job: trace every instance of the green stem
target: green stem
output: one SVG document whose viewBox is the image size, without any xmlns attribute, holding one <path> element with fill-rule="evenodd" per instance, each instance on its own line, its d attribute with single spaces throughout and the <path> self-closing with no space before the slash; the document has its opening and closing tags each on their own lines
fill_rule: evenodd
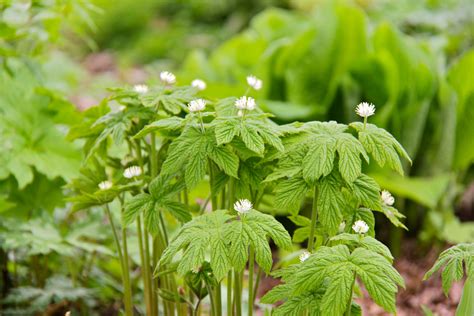
<svg viewBox="0 0 474 316">
<path fill-rule="evenodd" d="M 253 289 L 254 291 L 253 284 L 254 264 L 254 252 L 253 247 L 250 246 L 249 255 L 249 265 L 248 270 L 249 268 L 248 287 L 248 316 L 252 316 L 253 314 L 253 294 L 254 296 Z"/>
<path fill-rule="evenodd" d="M 142 265 L 142 273 L 144 285 L 144 292 L 147 315 L 154 315 L 154 311 L 152 305 L 152 292 L 150 271 L 147 267 L 149 266 L 149 260 L 147 260 L 146 251 L 144 245 L 143 239 L 146 238 L 147 240 L 147 234 L 143 235 L 142 228 L 141 220 L 141 216 L 137 216 L 137 230 L 139 249 L 140 253 L 140 257 Z"/>
<path fill-rule="evenodd" d="M 128 264 L 125 266 L 124 256 L 121 248 L 120 241 L 118 235 L 108 204 L 105 204 L 105 211 L 112 229 L 114 240 L 115 241 L 120 262 L 122 273 L 122 279 L 124 295 L 124 299 L 125 315 L 129 316 L 133 315 L 133 310 L 130 285 L 128 274 L 129 274 L 128 268 Z"/>
<path fill-rule="evenodd" d="M 257 265 L 257 277 L 256 279 L 254 288 L 253 293 L 253 298 L 252 305 L 256 304 L 255 303 L 256 298 L 259 286 L 260 280 L 261 278 L 263 273 L 259 267 Z"/>
<path fill-rule="evenodd" d="M 221 282 L 218 282 L 217 286 L 216 284 L 215 295 L 215 315 L 220 316 L 222 315 L 222 307 Z"/>
<path fill-rule="evenodd" d="M 126 298 L 129 302 L 127 307 L 126 305 L 126 315 L 133 315 L 132 291 L 131 287 L 130 278 L 129 259 L 127 241 L 127 233 L 125 225 L 123 225 L 122 228 L 122 238 L 123 252 L 124 268 L 126 284 L 125 293 L 126 291 Z M 128 310 L 127 309 L 128 306 Z"/>
<path fill-rule="evenodd" d="M 367 117 L 364 117 L 364 131 L 366 129 L 367 119 Z"/>
<path fill-rule="evenodd" d="M 193 307 L 193 311 L 192 315 L 194 316 L 198 316 L 199 314 L 199 309 L 201 301 L 201 299 L 198 299 L 198 300 L 194 308 Z M 232 315 L 230 314 L 229 314 L 227 315 Z"/>
<path fill-rule="evenodd" d="M 232 315 L 232 275 L 232 270 L 229 270 L 227 277 L 227 315 Z"/>
<path fill-rule="evenodd" d="M 151 174 L 152 178 L 156 177 L 156 176 L 158 172 L 157 163 L 158 163 L 157 159 L 156 142 L 156 137 L 154 133 L 152 133 L 151 136 L 151 141 L 150 148 L 151 146 L 150 153 L 150 164 Z"/>
<path fill-rule="evenodd" d="M 212 292 L 213 293 L 212 289 L 208 283 L 206 281 L 206 286 L 208 293 L 208 295 L 210 299 L 211 311 L 211 315 L 215 315 L 215 309 L 216 311 L 214 299 Z"/>
<path fill-rule="evenodd" d="M 315 185 L 314 192 L 311 219 L 311 225 L 309 237 L 308 242 L 308 251 L 311 252 L 313 251 L 314 242 L 316 225 L 318 217 L 317 209 L 318 189 Z"/>
<path fill-rule="evenodd" d="M 212 205 L 212 211 L 215 211 L 217 208 L 217 192 L 213 192 L 214 180 L 214 172 L 213 167 L 214 169 L 213 163 L 209 158 L 208 160 L 209 169 L 210 185 L 210 189 Z"/>
<path fill-rule="evenodd" d="M 235 312 L 236 310 L 235 316 L 240 316 L 242 315 L 242 311 L 241 309 L 242 305 L 241 292 L 241 281 L 242 283 L 241 275 L 242 274 L 235 270 L 234 275 L 234 298 Z"/>
</svg>

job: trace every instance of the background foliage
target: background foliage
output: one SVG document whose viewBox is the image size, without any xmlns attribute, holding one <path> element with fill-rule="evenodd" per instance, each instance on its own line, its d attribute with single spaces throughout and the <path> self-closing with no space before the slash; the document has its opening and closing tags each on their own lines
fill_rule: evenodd
<svg viewBox="0 0 474 316">
<path fill-rule="evenodd" d="M 65 199 L 72 191 L 66 184 L 79 176 L 83 155 L 79 148 L 83 143 L 73 140 L 79 122 L 93 120 L 109 111 L 105 104 L 85 112 L 77 111 L 77 102 L 85 96 L 93 96 L 96 104 L 104 96 L 105 86 L 142 81 L 157 82 L 157 70 L 174 69 L 181 84 L 198 77 L 207 81 L 206 96 L 212 99 L 244 94 L 244 78 L 251 72 L 264 80 L 264 88 L 255 96 L 263 109 L 274 114 L 274 121 L 281 124 L 294 121 L 327 120 L 349 123 L 355 120 L 353 106 L 363 99 L 377 105 L 375 123 L 391 132 L 406 149 L 413 162 L 402 166 L 405 178 L 377 167 L 363 168 L 379 185 L 395 193 L 398 208 L 405 214 L 409 237 L 419 238 L 428 247 L 443 242 L 472 242 L 474 238 L 472 195 L 468 189 L 472 185 L 474 153 L 474 91 L 473 8 L 469 0 L 449 1 L 307 1 L 303 0 L 239 1 L 182 1 L 40 0 L 28 1 L 10 0 L 0 3 L 0 210 L 0 253 L 2 309 L 12 313 L 30 313 L 49 307 L 67 310 L 60 302 L 68 301 L 99 313 L 113 303 L 121 291 L 119 263 L 112 257 L 113 241 L 111 231 L 99 229 L 104 222 L 102 211 L 94 209 L 86 215 L 75 210 Z M 112 71 L 91 76 L 85 69 L 84 57 L 99 51 L 109 51 L 115 59 Z M 308 223 L 295 216 L 293 220 L 299 228 L 299 243 L 305 239 Z M 385 237 L 394 251 L 402 239 L 398 230 Z M 262 201 L 262 211 L 279 214 L 271 201 Z M 198 186 L 191 198 L 205 198 L 204 190 Z M 139 67 L 145 74 L 138 79 L 128 74 Z M 138 250 L 131 248 L 132 260 L 139 262 Z M 108 131 L 120 140 L 120 128 Z M 388 227 L 386 218 L 376 217 L 383 227 Z M 134 286 L 142 286 L 135 279 Z"/>
</svg>

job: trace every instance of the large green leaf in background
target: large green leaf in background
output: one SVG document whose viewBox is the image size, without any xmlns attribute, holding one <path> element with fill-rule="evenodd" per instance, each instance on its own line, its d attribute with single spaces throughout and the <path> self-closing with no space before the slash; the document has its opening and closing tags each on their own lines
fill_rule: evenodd
<svg viewBox="0 0 474 316">
<path fill-rule="evenodd" d="M 473 162 L 474 158 L 474 136 L 474 81 L 473 77 L 474 69 L 474 50 L 470 50 L 459 59 L 450 69 L 448 75 L 448 81 L 456 91 L 458 95 L 457 111 L 458 123 L 456 133 L 456 146 L 454 160 L 455 167 L 459 169 L 463 169 Z"/>
<path fill-rule="evenodd" d="M 58 102 L 52 93 L 48 95 L 41 86 L 38 72 L 33 72 L 34 68 L 28 67 L 19 61 L 9 60 L 9 64 L 12 74 L 5 71 L 0 72 L 0 89 L 2 93 L 0 97 L 0 153 L 0 183 L 11 176 L 15 178 L 20 190 L 25 188 L 34 181 L 35 173 L 43 176 L 41 183 L 36 189 L 29 189 L 33 192 L 56 192 L 62 184 L 61 179 L 68 180 L 77 175 L 80 163 L 80 154 L 71 143 L 66 141 L 64 135 L 57 126 L 55 122 L 64 120 L 61 116 L 65 113 L 74 114 L 73 107 L 69 102 Z M 54 205 L 45 200 L 41 202 L 41 199 L 51 199 L 59 203 L 59 196 L 55 193 L 35 197 L 29 208 L 42 207 L 53 210 Z M 21 193 L 13 187 L 10 198 L 17 200 L 12 202 L 26 205 L 23 200 Z M 55 104 L 54 108 L 49 105 Z M 52 187 L 49 183 L 54 183 Z"/>
</svg>

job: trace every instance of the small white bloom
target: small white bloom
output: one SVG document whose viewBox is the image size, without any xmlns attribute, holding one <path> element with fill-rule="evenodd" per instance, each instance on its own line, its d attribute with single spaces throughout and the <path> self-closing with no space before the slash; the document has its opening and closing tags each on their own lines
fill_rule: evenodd
<svg viewBox="0 0 474 316">
<path fill-rule="evenodd" d="M 356 233 L 363 234 L 368 233 L 366 232 L 370 229 L 369 228 L 365 221 L 360 220 L 358 220 L 353 224 L 352 228 Z"/>
<path fill-rule="evenodd" d="M 344 232 L 346 225 L 345 221 L 342 221 L 339 226 L 338 231 L 340 233 Z"/>
<path fill-rule="evenodd" d="M 106 190 L 111 188 L 112 186 L 112 182 L 107 180 L 105 181 L 103 181 L 98 184 L 98 186 L 100 189 L 101 190 Z"/>
<path fill-rule="evenodd" d="M 124 177 L 129 179 L 131 178 L 140 176 L 142 173 L 142 171 L 140 167 L 136 166 L 132 166 L 124 170 L 124 174 L 123 172 Z"/>
<path fill-rule="evenodd" d="M 256 90 L 260 90 L 262 87 L 262 80 L 259 79 L 255 76 L 251 75 L 246 77 L 247 81 L 247 82 L 249 86 Z"/>
<path fill-rule="evenodd" d="M 311 254 L 307 251 L 305 251 L 301 254 L 300 254 L 299 258 L 300 262 L 303 262 L 309 258 Z"/>
<path fill-rule="evenodd" d="M 249 200 L 245 199 L 241 199 L 234 203 L 234 208 L 238 213 L 242 214 L 246 213 L 251 210 L 253 206 L 251 202 Z"/>
<path fill-rule="evenodd" d="M 188 108 L 190 112 L 196 112 L 204 110 L 204 109 L 206 105 L 206 101 L 202 99 L 195 99 L 197 100 L 193 100 L 189 103 Z"/>
<path fill-rule="evenodd" d="M 395 200 L 394 198 L 389 191 L 385 190 L 384 189 L 381 193 L 381 198 L 384 204 L 389 205 L 387 206 L 392 206 L 394 204 Z"/>
<path fill-rule="evenodd" d="M 234 104 L 237 109 L 242 110 L 251 110 L 255 109 L 256 105 L 255 98 L 243 96 L 236 100 Z"/>
<path fill-rule="evenodd" d="M 149 90 L 147 85 L 135 85 L 133 88 L 134 91 L 140 94 L 143 94 L 148 92 L 148 90 Z"/>
<path fill-rule="evenodd" d="M 168 85 L 171 85 L 175 83 L 176 82 L 176 78 L 174 74 L 170 72 L 166 71 L 164 71 L 160 73 L 160 80 L 164 83 Z"/>
<path fill-rule="evenodd" d="M 374 105 L 370 103 L 370 104 L 366 102 L 361 102 L 363 103 L 358 104 L 355 112 L 360 116 L 365 118 L 370 116 L 374 115 L 375 111 L 375 107 Z"/>
<path fill-rule="evenodd" d="M 206 82 L 200 79 L 196 79 L 192 81 L 191 86 L 197 88 L 198 90 L 202 90 L 206 89 L 207 85 Z"/>
<path fill-rule="evenodd" d="M 196 274 L 200 272 L 201 268 L 200 266 L 195 266 L 197 267 L 193 267 L 191 270 L 191 272 Z"/>
</svg>

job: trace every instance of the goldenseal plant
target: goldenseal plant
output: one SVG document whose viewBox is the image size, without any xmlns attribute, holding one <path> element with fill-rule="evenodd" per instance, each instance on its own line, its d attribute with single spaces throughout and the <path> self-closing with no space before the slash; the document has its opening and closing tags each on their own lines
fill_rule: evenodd
<svg viewBox="0 0 474 316">
<path fill-rule="evenodd" d="M 70 186 L 76 194 L 72 199 L 76 210 L 102 208 L 112 231 L 121 270 L 124 314 L 130 316 L 137 310 L 147 315 L 199 315 L 209 309 L 211 315 L 253 315 L 260 281 L 264 274 L 270 274 L 274 265 L 272 251 L 295 251 L 295 243 L 307 242 L 307 250 L 300 252 L 300 262 L 272 273 L 284 282 L 265 295 L 260 302 L 270 304 L 283 303 L 272 312 L 276 315 L 360 315 L 360 308 L 352 301 L 361 281 L 375 302 L 390 312 L 395 312 L 395 294 L 404 281 L 392 266 L 393 257 L 387 247 L 375 239 L 373 211 L 382 213 L 396 226 L 403 227 L 403 215 L 395 209 L 393 196 L 379 187 L 375 180 L 363 172 L 363 165 L 373 160 L 402 174 L 400 156 L 410 160 L 401 145 L 387 132 L 366 121 L 375 111 L 375 106 L 362 103 L 356 109 L 365 120 L 347 125 L 331 122 L 296 123 L 280 126 L 270 120 L 271 115 L 262 111 L 252 93 L 262 88 L 263 82 L 253 75 L 246 78 L 248 86 L 244 95 L 209 101 L 204 95 L 207 83 L 197 78 L 187 86 L 179 86 L 175 75 L 167 71 L 159 73 L 160 85 L 153 87 L 144 85 L 112 89 L 112 94 L 99 105 L 86 111 L 83 122 L 71 130 L 70 137 L 83 139 L 85 156 L 80 176 Z M 299 226 L 292 239 L 281 223 L 268 213 L 276 209 L 286 214 Z M 313 200 L 310 219 L 298 213 L 307 199 Z"/>
</svg>

